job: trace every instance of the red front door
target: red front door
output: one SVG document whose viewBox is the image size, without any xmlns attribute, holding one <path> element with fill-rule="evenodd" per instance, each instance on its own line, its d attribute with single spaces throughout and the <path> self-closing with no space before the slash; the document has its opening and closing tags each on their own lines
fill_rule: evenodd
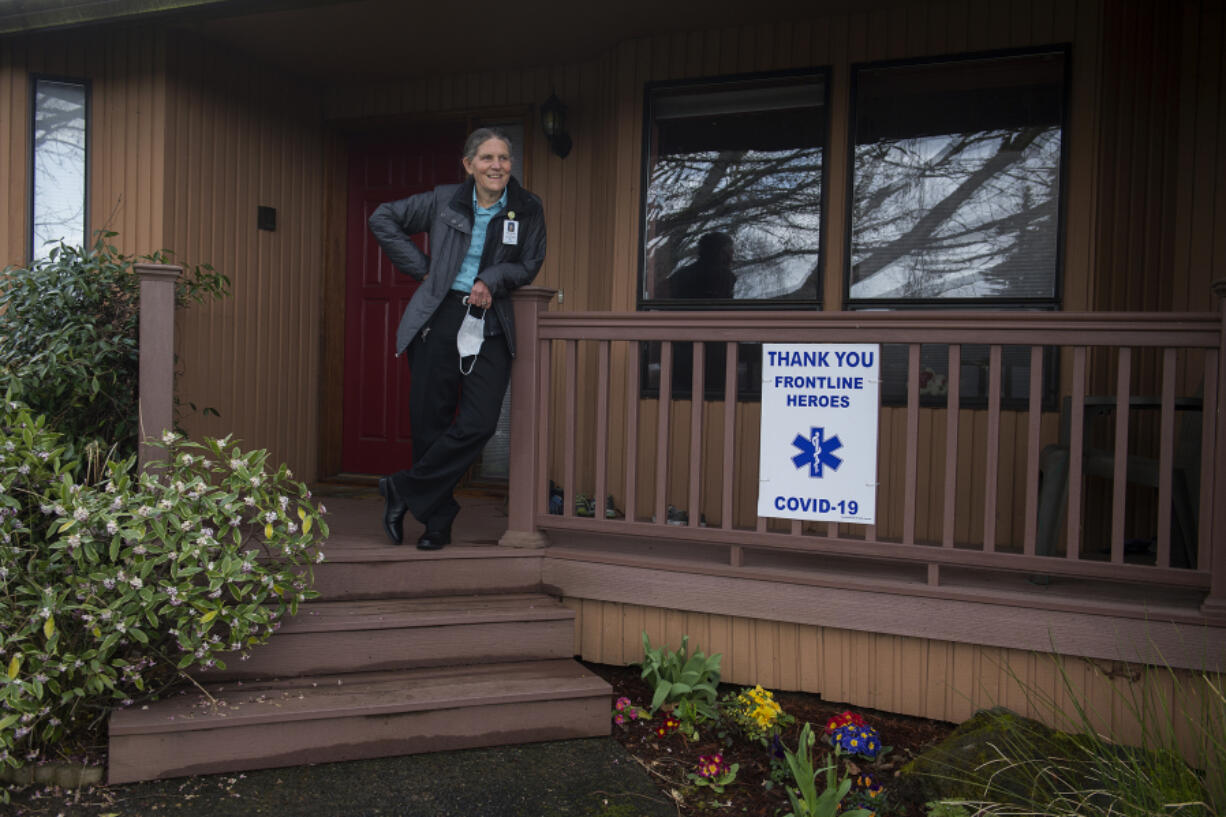
<svg viewBox="0 0 1226 817">
<path fill-rule="evenodd" d="M 346 310 L 342 470 L 347 473 L 387 474 L 410 466 L 412 453 L 408 410 L 409 368 L 403 357 L 395 357 L 395 332 L 400 318 L 418 283 L 397 271 L 383 254 L 367 226 L 367 219 L 379 204 L 427 191 L 440 184 L 459 182 L 464 174 L 459 159 L 465 134 L 465 122 L 414 126 L 402 140 L 355 143 L 350 151 L 346 291 Z M 420 247 L 428 252 L 425 236 L 416 239 Z"/>
</svg>

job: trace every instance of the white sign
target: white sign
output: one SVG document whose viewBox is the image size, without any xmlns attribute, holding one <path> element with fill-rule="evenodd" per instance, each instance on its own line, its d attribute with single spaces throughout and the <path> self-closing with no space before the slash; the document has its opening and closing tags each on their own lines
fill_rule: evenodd
<svg viewBox="0 0 1226 817">
<path fill-rule="evenodd" d="M 758 516 L 807 520 L 874 524 L 877 481 L 880 348 L 876 345 L 851 344 L 764 344 Z"/>
</svg>

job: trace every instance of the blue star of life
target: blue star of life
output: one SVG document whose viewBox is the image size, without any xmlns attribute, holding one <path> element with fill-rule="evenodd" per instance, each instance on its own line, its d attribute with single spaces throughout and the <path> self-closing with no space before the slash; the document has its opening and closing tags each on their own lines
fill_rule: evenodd
<svg viewBox="0 0 1226 817">
<path fill-rule="evenodd" d="M 837 435 L 835 435 L 826 440 L 824 428 L 812 426 L 808 438 L 798 433 L 792 443 L 801 452 L 791 458 L 797 469 L 808 465 L 810 477 L 822 478 L 824 466 L 836 471 L 844 461 L 832 453 L 843 446 Z"/>
</svg>

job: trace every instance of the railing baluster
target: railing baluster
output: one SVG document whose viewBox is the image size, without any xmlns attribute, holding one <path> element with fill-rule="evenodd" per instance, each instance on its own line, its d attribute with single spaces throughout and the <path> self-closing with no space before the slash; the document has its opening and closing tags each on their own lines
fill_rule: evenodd
<svg viewBox="0 0 1226 817">
<path fill-rule="evenodd" d="M 737 403 L 737 344 L 733 342 L 726 342 L 723 440 L 723 474 L 721 500 L 721 527 L 731 531 L 734 522 L 733 491 L 734 487 L 735 445 L 735 422 Z M 732 558 L 737 559 L 735 551 Z"/>
<path fill-rule="evenodd" d="M 575 481 L 576 457 L 577 393 L 577 340 L 566 340 L 564 348 L 565 411 L 565 424 L 563 456 L 564 465 L 563 516 L 570 517 L 574 515 L 577 494 Z"/>
<path fill-rule="evenodd" d="M 959 445 L 961 344 L 950 344 L 948 350 L 948 365 L 946 405 L 946 449 L 943 506 L 943 529 L 942 546 L 948 548 L 954 547 L 957 472 L 958 450 Z"/>
<path fill-rule="evenodd" d="M 1080 559 L 1081 531 L 1082 479 L 1083 470 L 1085 382 L 1087 348 L 1079 345 L 1073 351 L 1072 389 L 1069 414 L 1069 449 L 1067 515 L 1067 539 L 1066 558 L 1070 560 Z"/>
<path fill-rule="evenodd" d="M 1114 445 L 1114 459 L 1112 505 L 1111 562 L 1122 565 L 1124 554 L 1124 518 L 1126 498 L 1128 454 L 1128 439 L 1130 419 L 1131 348 L 1122 346 L 1118 351 L 1116 398 L 1116 429 Z"/>
<path fill-rule="evenodd" d="M 1194 546 L 1197 557 L 1196 567 L 1204 570 L 1212 565 L 1211 552 L 1214 536 L 1221 538 L 1226 531 L 1221 530 L 1222 520 L 1215 521 L 1215 458 L 1208 455 L 1217 450 L 1217 423 L 1213 421 L 1217 414 L 1217 401 L 1219 385 L 1219 354 L 1217 350 L 1208 350 L 1205 356 L 1203 388 L 1203 410 L 1201 414 L 1201 463 L 1198 530 L 1197 542 Z"/>
<path fill-rule="evenodd" d="M 988 411 L 985 468 L 984 529 L 984 552 L 995 552 L 998 496 L 997 497 L 999 460 L 1002 350 L 1001 345 L 991 345 L 989 355 Z"/>
<path fill-rule="evenodd" d="M 671 341 L 662 341 L 661 346 L 661 359 L 658 408 L 656 467 L 655 480 L 655 519 L 658 524 L 667 524 L 666 504 L 668 484 L 669 440 L 670 423 L 673 345 Z"/>
<path fill-rule="evenodd" d="M 918 440 L 920 343 L 914 343 L 909 345 L 906 422 L 907 428 L 904 493 L 903 543 L 910 545 L 915 544 L 915 533 L 917 496 Z"/>
<path fill-rule="evenodd" d="M 598 342 L 596 427 L 595 496 L 595 519 L 606 520 L 607 470 L 607 463 L 609 428 L 610 352 L 610 343 L 607 339 Z"/>
<path fill-rule="evenodd" d="M 641 346 L 639 341 L 628 341 L 627 346 L 626 359 L 627 363 L 626 426 L 626 444 L 624 518 L 628 523 L 636 520 L 637 476 L 637 465 L 639 441 L 640 376 Z"/>
<path fill-rule="evenodd" d="M 1212 522 L 1208 527 L 1208 531 L 1201 534 L 1203 544 L 1201 556 L 1205 557 L 1197 567 L 1210 570 L 1210 588 L 1201 610 L 1212 623 L 1226 623 L 1226 457 L 1216 448 L 1201 448 L 1214 462 L 1211 493 L 1212 501 L 1206 504 L 1213 506 Z M 1226 278 L 1213 281 L 1212 292 L 1219 300 L 1219 333 L 1218 348 L 1210 352 L 1206 357 L 1216 357 L 1216 375 L 1211 393 L 1207 381 L 1204 397 L 1203 427 L 1214 425 L 1213 439 L 1217 447 L 1226 443 L 1226 411 L 1222 411 L 1226 393 Z"/>
<path fill-rule="evenodd" d="M 1023 553 L 1028 556 L 1034 556 L 1037 530 L 1039 465 L 1041 425 L 1043 361 L 1043 346 L 1032 346 L 1030 356 L 1029 398 L 1027 420 L 1028 431 L 1027 442 L 1027 473 L 1023 546 Z"/>
<path fill-rule="evenodd" d="M 705 391 L 705 343 L 696 340 L 693 344 L 693 364 L 691 390 L 691 406 L 688 511 L 688 522 L 690 527 L 698 527 L 701 519 L 700 507 L 701 499 L 701 478 L 703 414 Z"/>
<path fill-rule="evenodd" d="M 1158 487 L 1158 526 L 1157 565 L 1164 567 L 1170 567 L 1173 468 L 1174 446 L 1176 357 L 1174 349 L 1168 348 L 1163 351 L 1159 462 Z"/>
<path fill-rule="evenodd" d="M 537 464 L 537 479 L 538 513 L 548 513 L 549 494 L 548 487 L 549 452 L 552 423 L 552 342 L 548 340 L 541 340 L 539 346 L 538 356 L 540 393 L 537 404 L 541 407 L 540 426 L 540 437 L 538 441 Z"/>
</svg>

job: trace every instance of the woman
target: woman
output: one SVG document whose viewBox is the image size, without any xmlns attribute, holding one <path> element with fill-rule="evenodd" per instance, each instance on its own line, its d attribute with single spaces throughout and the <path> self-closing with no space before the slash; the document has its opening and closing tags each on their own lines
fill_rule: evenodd
<svg viewBox="0 0 1226 817">
<path fill-rule="evenodd" d="M 453 495 L 455 486 L 495 431 L 515 352 L 510 291 L 532 282 L 544 259 L 546 242 L 542 202 L 511 177 L 511 140 L 498 129 L 481 128 L 467 138 L 462 160 L 469 177 L 463 184 L 441 186 L 432 191 L 378 206 L 368 223 L 387 256 L 401 272 L 423 281 L 405 310 L 396 333 L 396 355 L 407 351 L 411 373 L 409 406 L 414 460 L 412 467 L 380 479 L 379 488 L 385 499 L 384 529 L 395 544 L 403 543 L 403 518 L 408 511 L 426 527 L 416 546 L 430 551 L 450 544 L 452 524 L 460 508 Z M 412 234 L 429 231 L 429 257 L 411 241 Z M 476 330 L 475 321 L 484 318 L 484 328 L 457 338 L 467 315 L 472 316 L 467 329 Z M 457 343 L 466 347 L 462 358 Z"/>
</svg>

